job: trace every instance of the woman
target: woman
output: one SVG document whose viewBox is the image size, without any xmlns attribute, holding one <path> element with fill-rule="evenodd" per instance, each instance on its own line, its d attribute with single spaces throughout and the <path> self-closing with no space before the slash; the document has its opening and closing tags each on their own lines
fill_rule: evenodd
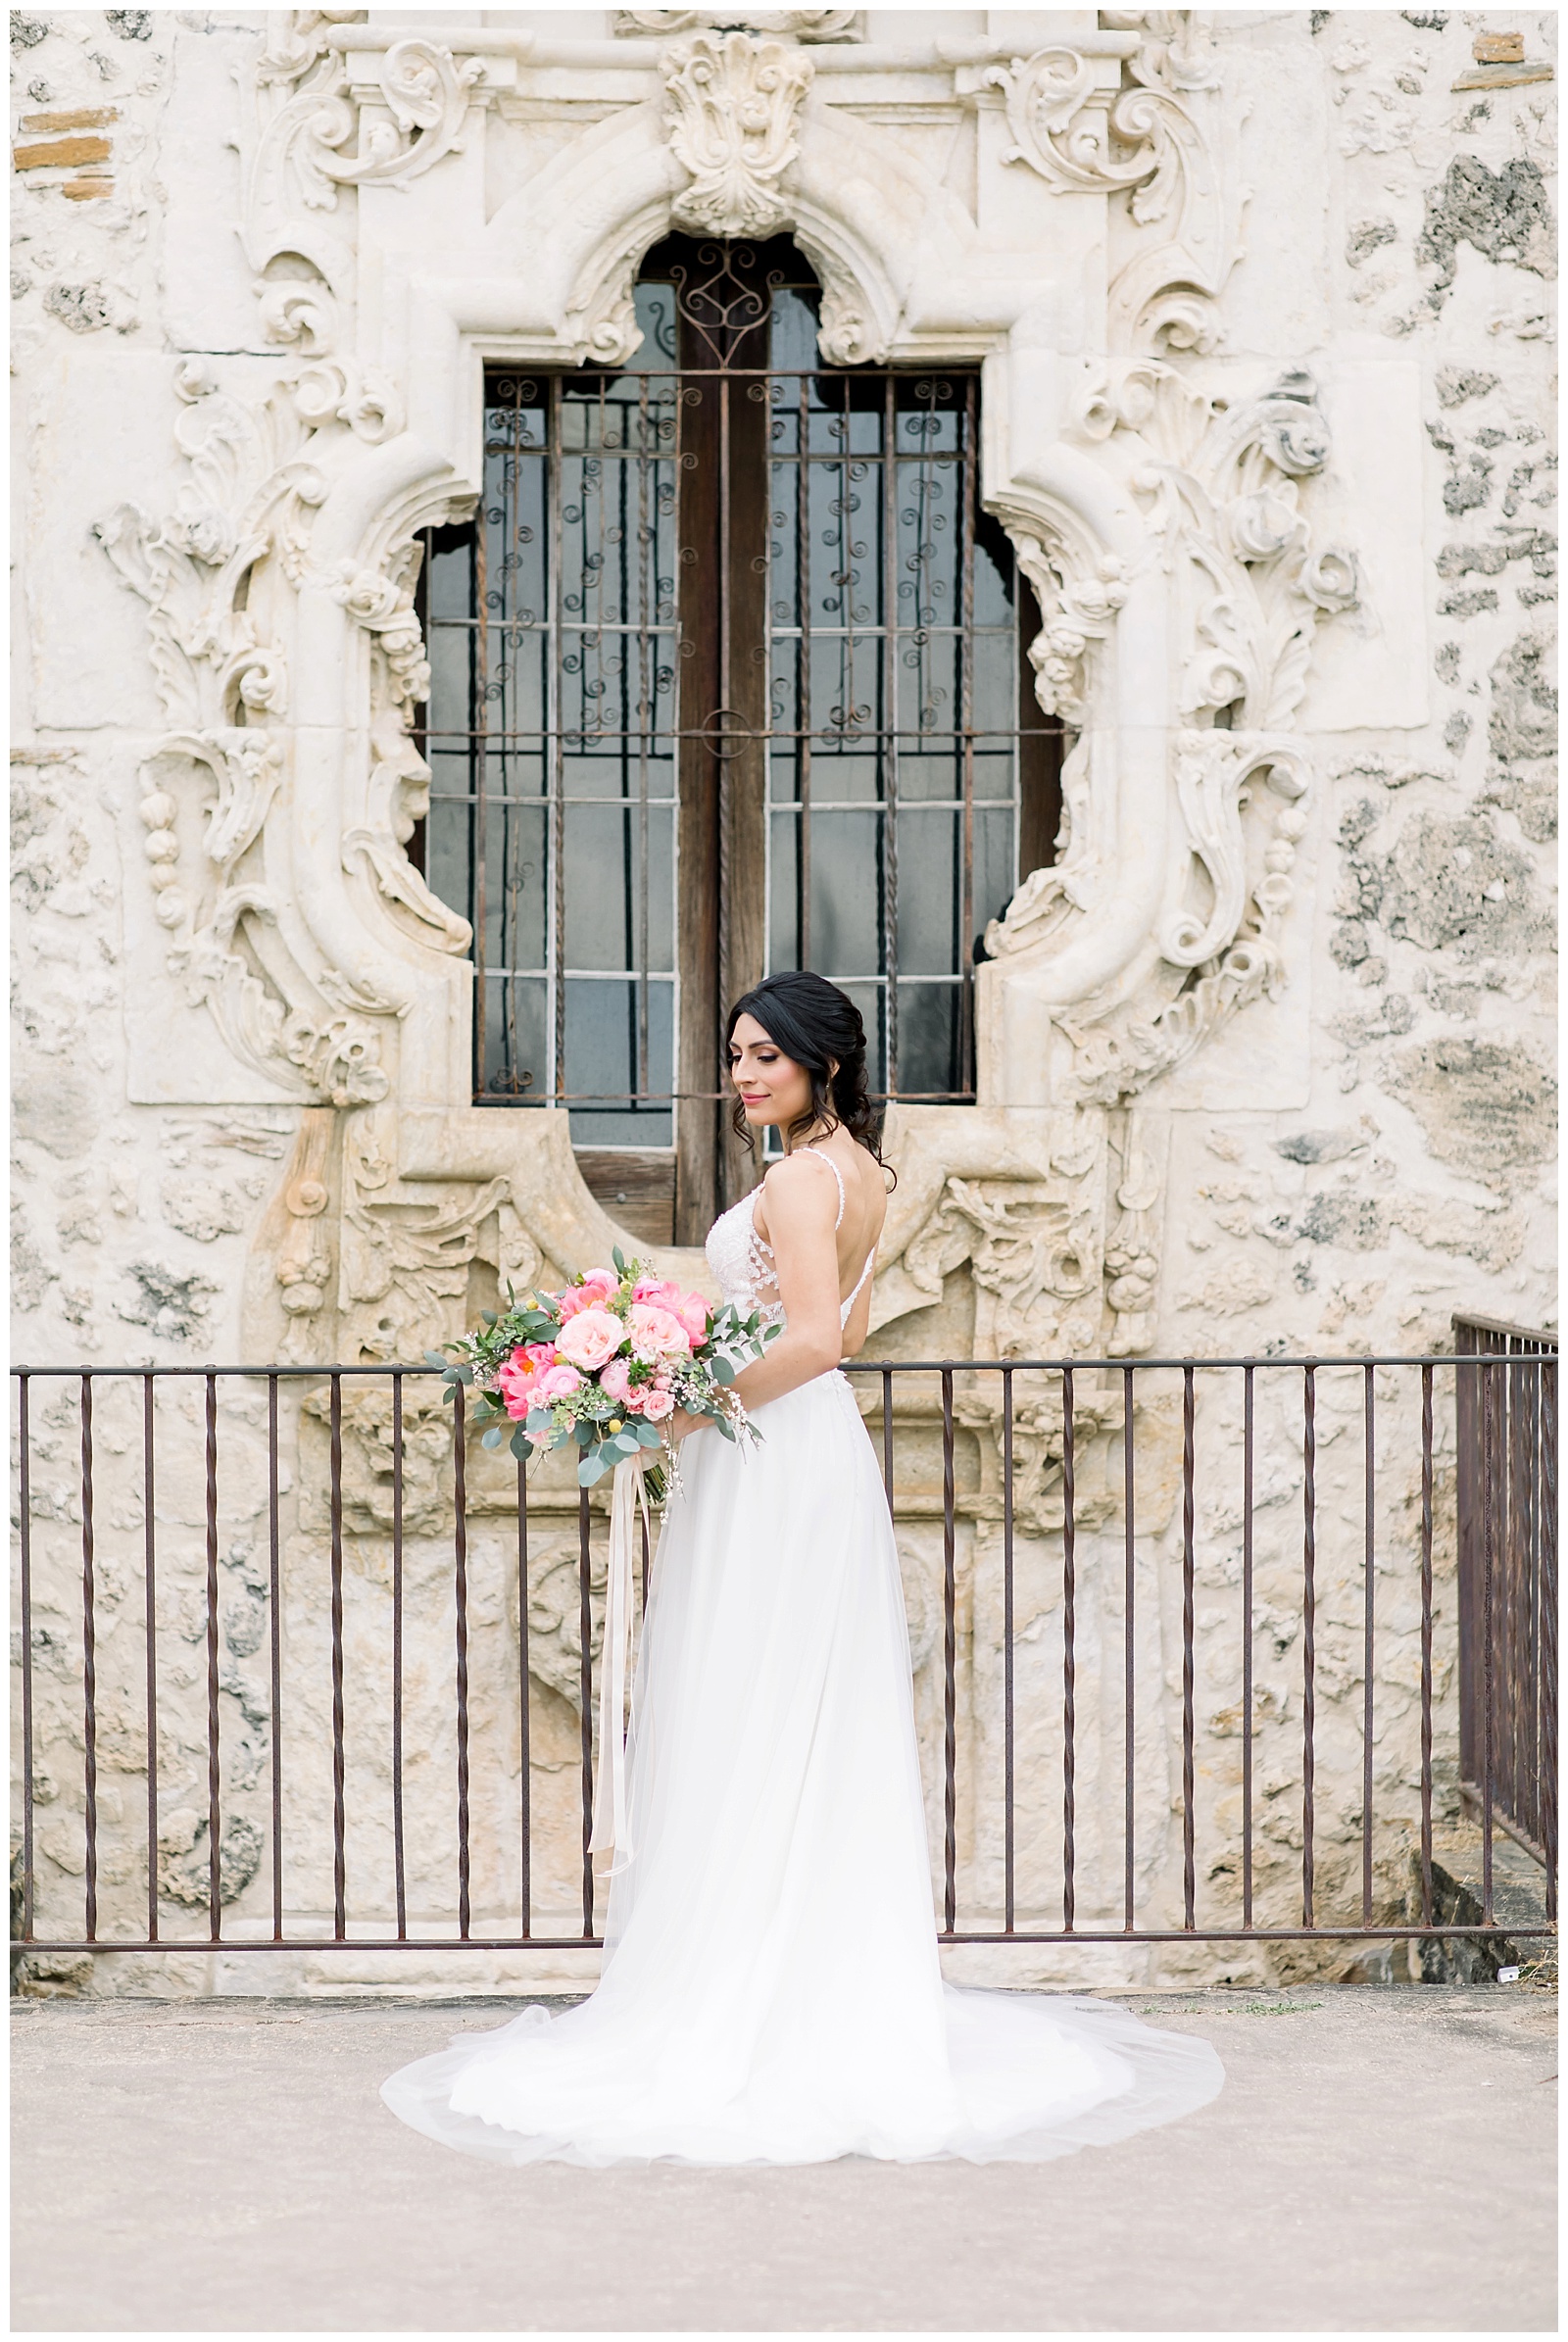
<svg viewBox="0 0 1568 2342">
<path fill-rule="evenodd" d="M 602 1981 L 589 2001 L 554 2018 L 539 2008 L 404 2070 L 383 2086 L 392 2111 L 438 2141 L 509 2162 L 553 2158 L 592 2165 L 662 2157 L 702 2164 L 815 2162 L 854 2153 L 894 2160 L 1045 2158 L 1171 2119 L 1216 2094 L 1223 2073 L 1207 2044 L 1152 2031 L 1102 2004 L 946 1987 L 940 1975 L 900 1571 L 885 1494 L 840 1358 L 859 1351 L 869 1328 L 871 1267 L 886 1209 L 858 1012 L 842 991 L 807 972 L 772 976 L 735 1004 L 727 1032 L 739 1133 L 781 1127 L 785 1157 L 710 1230 L 707 1257 L 722 1292 L 784 1329 L 736 1384 L 761 1444 L 735 1446 L 680 1420 L 682 1487 L 666 1516 L 646 1622 L 628 1760 L 630 1862 L 612 1879 Z"/>
</svg>

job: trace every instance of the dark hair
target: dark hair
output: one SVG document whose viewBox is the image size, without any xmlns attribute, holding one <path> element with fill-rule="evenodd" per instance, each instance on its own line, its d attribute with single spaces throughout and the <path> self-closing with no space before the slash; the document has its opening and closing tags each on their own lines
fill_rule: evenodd
<svg viewBox="0 0 1568 2342">
<path fill-rule="evenodd" d="M 753 1016 L 784 1054 L 807 1070 L 811 1088 L 808 1109 L 788 1126 L 786 1140 L 799 1143 L 816 1126 L 841 1127 L 881 1163 L 879 1121 L 867 1091 L 865 1027 L 859 1010 L 843 991 L 812 971 L 803 970 L 774 973 L 739 999 L 730 1009 L 725 1036 L 726 1057 L 737 1021 L 744 1013 Z M 730 1115 L 733 1130 L 751 1147 L 755 1140 L 738 1098 Z"/>
</svg>

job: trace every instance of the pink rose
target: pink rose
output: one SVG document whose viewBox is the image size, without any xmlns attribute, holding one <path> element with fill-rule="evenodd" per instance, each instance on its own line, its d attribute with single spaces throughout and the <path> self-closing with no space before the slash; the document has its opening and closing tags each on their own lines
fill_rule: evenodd
<svg viewBox="0 0 1568 2342">
<path fill-rule="evenodd" d="M 588 1271 L 579 1284 L 569 1288 L 556 1298 L 558 1313 L 564 1324 L 569 1319 L 588 1310 L 599 1309 L 618 1291 L 619 1281 L 612 1271 L 601 1268 Z"/>
<path fill-rule="evenodd" d="M 625 1404 L 630 1402 L 631 1394 L 628 1364 L 624 1358 L 614 1356 L 600 1376 L 601 1389 L 613 1400 Z"/>
<path fill-rule="evenodd" d="M 583 1387 L 583 1376 L 570 1364 L 559 1362 L 543 1373 L 536 1386 L 537 1403 L 549 1405 Z"/>
<path fill-rule="evenodd" d="M 603 1308 L 591 1306 L 573 1313 L 563 1326 L 557 1344 L 558 1354 L 587 1374 L 596 1373 L 605 1366 L 621 1346 L 626 1331 L 617 1317 Z"/>
<path fill-rule="evenodd" d="M 549 1342 L 518 1345 L 497 1371 L 497 1382 L 507 1413 L 514 1420 L 521 1420 L 538 1400 L 540 1377 L 557 1363 L 555 1346 Z"/>
<path fill-rule="evenodd" d="M 633 1355 L 649 1363 L 658 1358 L 688 1355 L 690 1350 L 690 1341 L 684 1325 L 670 1310 L 651 1304 L 634 1302 L 628 1313 L 627 1332 Z"/>
<path fill-rule="evenodd" d="M 693 1347 L 706 1339 L 710 1316 L 709 1305 L 701 1295 L 684 1292 L 671 1280 L 645 1277 L 638 1280 L 633 1289 L 633 1302 L 646 1304 L 667 1311 L 682 1325 Z"/>
<path fill-rule="evenodd" d="M 656 1385 L 642 1392 L 642 1411 L 649 1420 L 656 1422 L 665 1419 L 673 1412 L 675 1401 L 672 1392 Z"/>
<path fill-rule="evenodd" d="M 681 1324 L 693 1348 L 700 1346 L 708 1338 L 710 1322 L 710 1308 L 703 1295 L 688 1292 L 666 1304 Z"/>
</svg>

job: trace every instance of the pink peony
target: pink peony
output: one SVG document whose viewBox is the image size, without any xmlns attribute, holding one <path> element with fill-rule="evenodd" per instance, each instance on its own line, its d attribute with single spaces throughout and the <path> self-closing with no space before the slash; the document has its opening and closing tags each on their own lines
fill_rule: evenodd
<svg viewBox="0 0 1568 2342">
<path fill-rule="evenodd" d="M 676 1402 L 672 1392 L 656 1385 L 642 1392 L 642 1411 L 649 1420 L 659 1422 L 668 1417 L 673 1411 Z"/>
<path fill-rule="evenodd" d="M 583 1378 L 573 1366 L 559 1361 L 543 1373 L 536 1386 L 538 1403 L 549 1405 L 582 1388 Z"/>
<path fill-rule="evenodd" d="M 600 1268 L 588 1271 L 580 1283 L 557 1296 L 557 1311 L 563 1323 L 588 1310 L 600 1310 L 618 1291 L 619 1281 L 612 1270 Z"/>
<path fill-rule="evenodd" d="M 596 1373 L 610 1361 L 620 1347 L 625 1335 L 625 1329 L 618 1318 L 603 1308 L 591 1306 L 577 1311 L 565 1321 L 558 1338 L 557 1348 L 560 1355 L 588 1375 Z"/>
<path fill-rule="evenodd" d="M 601 1389 L 613 1400 L 623 1403 L 629 1403 L 631 1396 L 628 1363 L 623 1357 L 613 1357 L 600 1376 Z"/>
<path fill-rule="evenodd" d="M 507 1413 L 514 1420 L 523 1420 L 532 1404 L 539 1403 L 540 1378 L 558 1362 L 555 1347 L 548 1342 L 517 1346 L 497 1371 L 497 1382 Z"/>
<path fill-rule="evenodd" d="M 627 1331 L 633 1355 L 645 1361 L 690 1354 L 690 1339 L 682 1322 L 672 1311 L 653 1304 L 634 1302 L 628 1313 Z"/>
</svg>

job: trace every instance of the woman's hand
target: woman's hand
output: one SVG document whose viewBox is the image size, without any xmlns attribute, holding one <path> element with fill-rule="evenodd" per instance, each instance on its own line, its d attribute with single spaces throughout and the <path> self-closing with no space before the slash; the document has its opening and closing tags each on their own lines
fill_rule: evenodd
<svg viewBox="0 0 1568 2342">
<path fill-rule="evenodd" d="M 693 1433 L 702 1430 L 713 1419 L 706 1414 L 694 1414 L 682 1407 L 677 1406 L 668 1421 L 669 1436 L 672 1441 L 678 1441 Z"/>
</svg>

